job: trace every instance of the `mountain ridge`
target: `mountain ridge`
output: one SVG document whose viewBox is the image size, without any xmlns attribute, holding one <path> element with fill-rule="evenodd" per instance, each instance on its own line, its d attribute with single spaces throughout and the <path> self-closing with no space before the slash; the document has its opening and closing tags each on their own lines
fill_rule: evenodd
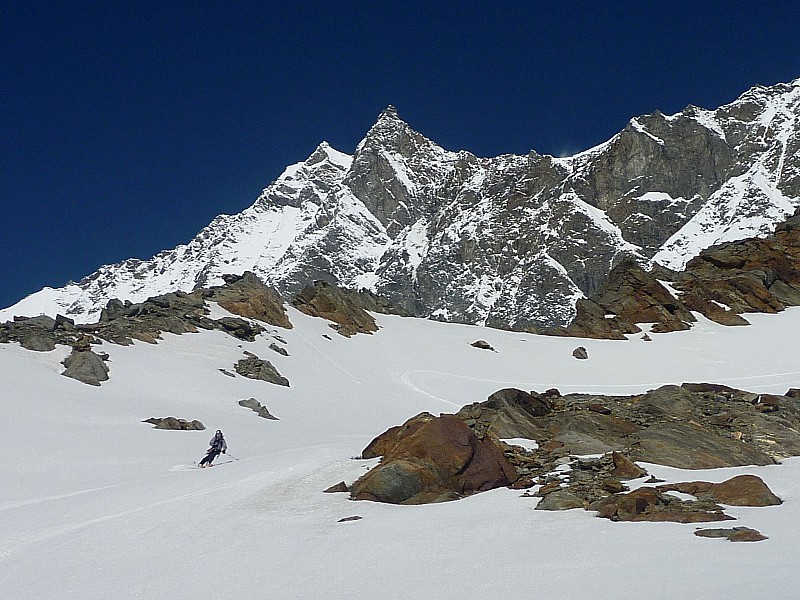
<svg viewBox="0 0 800 600">
<path fill-rule="evenodd" d="M 480 158 L 467 151 L 449 152 L 410 127 L 391 105 L 384 110 L 350 156 L 322 142 L 305 161 L 291 165 L 248 208 L 236 215 L 219 215 L 191 241 L 146 260 L 130 259 L 114 265 L 105 265 L 83 280 L 57 289 L 47 288 L 0 312 L 0 319 L 20 314 L 63 313 L 81 323 L 93 320 L 112 297 L 137 302 L 153 295 L 221 283 L 223 274 L 251 270 L 286 296 L 315 280 L 378 292 L 409 313 L 435 319 L 533 331 L 569 323 L 575 314 L 574 303 L 596 291 L 613 267 L 625 258 L 678 269 L 705 247 L 721 242 L 768 233 L 800 204 L 800 78 L 790 83 L 753 87 L 732 102 L 712 111 L 691 106 L 671 116 L 656 112 L 631 119 L 625 128 L 606 142 L 570 157 L 560 158 L 535 153 Z"/>
</svg>

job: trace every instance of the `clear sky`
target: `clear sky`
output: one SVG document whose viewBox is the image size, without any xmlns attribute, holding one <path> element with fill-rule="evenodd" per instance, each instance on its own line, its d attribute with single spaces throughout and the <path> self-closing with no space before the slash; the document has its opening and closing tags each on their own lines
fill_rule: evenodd
<svg viewBox="0 0 800 600">
<path fill-rule="evenodd" d="M 145 258 L 189 240 L 217 214 L 242 211 L 288 164 L 304 160 L 322 139 L 350 154 L 384 107 L 391 103 L 411 126 L 450 150 L 467 149 L 480 156 L 530 151 L 566 156 L 611 138 L 633 116 L 659 110 L 671 114 L 691 104 L 715 109 L 757 83 L 767 85 L 800 77 L 800 5 L 793 2 L 330 2 L 275 3 L 205 2 L 5 2 L 0 5 L 0 305 L 4 307 L 46 285 L 58 286 L 128 257 Z"/>
</svg>

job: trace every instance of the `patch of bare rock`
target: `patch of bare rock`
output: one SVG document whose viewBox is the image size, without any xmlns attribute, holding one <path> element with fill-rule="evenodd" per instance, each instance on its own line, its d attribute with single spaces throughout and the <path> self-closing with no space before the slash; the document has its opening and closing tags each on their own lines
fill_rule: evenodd
<svg viewBox="0 0 800 600">
<path fill-rule="evenodd" d="M 74 346 L 84 337 L 97 338 L 120 345 L 129 345 L 135 340 L 155 344 L 164 332 L 176 334 L 193 333 L 199 330 L 219 330 L 244 341 L 252 341 L 265 329 L 250 319 L 285 328 L 292 328 L 280 297 L 275 291 L 264 284 L 252 273 L 247 272 L 241 276 L 225 275 L 226 285 L 207 289 L 197 289 L 190 293 L 176 292 L 150 298 L 140 303 L 111 299 L 102 311 L 98 323 L 77 325 L 69 318 L 59 315 L 55 319 L 45 316 L 31 317 L 15 317 L 13 321 L 0 324 L 0 343 L 18 342 L 25 348 L 36 351 L 51 351 L 58 344 Z M 208 301 L 214 301 L 227 310 L 242 317 L 224 317 L 216 320 L 209 317 Z"/>
<path fill-rule="evenodd" d="M 332 322 L 330 327 L 346 338 L 359 333 L 375 333 L 379 328 L 374 319 L 369 313 L 392 314 L 408 316 L 407 312 L 393 305 L 384 298 L 366 290 L 357 290 L 342 288 L 324 281 L 316 281 L 311 285 L 307 286 L 294 296 L 291 303 L 300 311 L 311 316 L 323 318 Z"/>
<path fill-rule="evenodd" d="M 73 345 L 73 349 L 69 356 L 62 361 L 65 370 L 62 375 L 82 382 L 94 386 L 100 386 L 101 382 L 105 381 L 109 379 L 109 368 L 105 362 L 108 358 L 108 355 L 97 355 L 91 348 L 88 340 L 85 339 Z"/>
<path fill-rule="evenodd" d="M 348 487 L 352 499 L 407 504 L 447 501 L 501 486 L 530 490 L 525 495 L 540 497 L 537 510 L 587 509 L 615 521 L 667 521 L 690 523 L 730 520 L 723 506 L 772 506 L 781 502 L 759 477 L 744 474 L 718 484 L 699 481 L 630 488 L 628 481 L 641 480 L 648 475 L 635 461 L 692 469 L 771 464 L 785 457 L 800 455 L 800 400 L 787 396 L 768 396 L 711 384 L 685 384 L 681 386 L 666 386 L 635 396 L 562 395 L 555 389 L 542 394 L 511 388 L 496 391 L 485 401 L 465 406 L 455 415 L 434 416 L 424 412 L 376 437 L 363 451 L 362 458 L 382 457 L 380 463 Z M 528 449 L 501 441 L 512 437 L 536 440 L 538 448 Z M 676 493 L 688 494 L 695 499 L 686 499 Z M 645 484 L 659 481 L 651 477 Z"/>
<path fill-rule="evenodd" d="M 769 539 L 757 530 L 745 527 L 734 527 L 730 528 L 698 529 L 693 534 L 699 537 L 714 538 L 725 538 L 732 542 L 754 542 Z"/>
<path fill-rule="evenodd" d="M 546 330 L 547 334 L 606 339 L 625 339 L 625 335 L 640 332 L 640 324 L 653 323 L 651 331 L 659 333 L 688 329 L 695 320 L 692 311 L 698 312 L 710 319 L 724 325 L 748 325 L 748 321 L 741 315 L 748 312 L 775 313 L 800 304 L 800 208 L 793 216 L 777 226 L 773 234 L 765 238 L 754 238 L 712 246 L 688 262 L 683 272 L 675 272 L 659 266 L 648 273 L 632 260 L 626 259 L 612 269 L 607 279 L 590 298 L 578 300 L 576 314 L 570 326 Z"/>
<path fill-rule="evenodd" d="M 159 418 L 153 417 L 145 420 L 142 422 L 153 424 L 155 429 L 188 431 L 199 430 L 205 430 L 204 424 L 198 420 L 187 420 L 170 416 L 168 417 Z"/>
<path fill-rule="evenodd" d="M 245 351 L 245 357 L 237 362 L 234 367 L 237 373 L 247 378 L 265 381 L 277 385 L 289 387 L 289 380 L 281 375 L 270 361 L 262 360 L 255 354 Z"/>
<path fill-rule="evenodd" d="M 492 351 L 496 350 L 486 341 L 481 339 L 469 344 L 473 347 L 477 348 Z"/>
<path fill-rule="evenodd" d="M 251 398 L 240 400 L 238 403 L 239 405 L 252 410 L 260 417 L 270 420 L 278 420 L 278 418 L 271 414 L 269 410 L 257 400 L 251 397 Z"/>
</svg>

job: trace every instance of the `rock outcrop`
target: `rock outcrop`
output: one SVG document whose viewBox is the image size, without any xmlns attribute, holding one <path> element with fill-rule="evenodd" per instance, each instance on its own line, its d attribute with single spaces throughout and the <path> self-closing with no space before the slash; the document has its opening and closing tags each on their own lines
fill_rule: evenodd
<svg viewBox="0 0 800 600">
<path fill-rule="evenodd" d="M 725 528 L 703 529 L 696 530 L 693 534 L 699 537 L 712 538 L 724 538 L 732 542 L 755 542 L 769 539 L 757 530 L 745 527 L 734 527 L 732 528 Z"/>
<path fill-rule="evenodd" d="M 648 475 L 635 461 L 692 469 L 771 464 L 783 458 L 800 455 L 800 398 L 757 394 L 714 384 L 685 384 L 681 386 L 666 386 L 635 396 L 562 395 L 555 389 L 542 394 L 509 388 L 493 393 L 486 401 L 465 406 L 457 414 L 437 417 L 424 412 L 375 438 L 362 453 L 363 458 L 383 457 L 379 465 L 350 488 L 354 498 L 401 503 L 419 503 L 460 497 L 466 490 L 481 491 L 487 484 L 466 484 L 455 474 L 471 472 L 463 453 L 479 444 L 500 449 L 515 475 L 489 476 L 490 486 L 509 485 L 520 490 L 538 485 L 536 495 L 542 498 L 537 510 L 590 509 L 616 520 L 671 520 L 681 522 L 696 522 L 728 519 L 717 504 L 767 506 L 781 502 L 756 476 L 740 476 L 722 483 L 690 482 L 646 488 L 629 494 L 625 482 Z M 501 441 L 523 437 L 537 442 L 534 448 L 527 448 Z M 697 496 L 695 501 L 681 500 L 670 492 L 682 492 Z M 453 420 L 460 422 L 475 436 L 474 440 Z M 659 483 L 652 477 L 647 483 Z"/>
<path fill-rule="evenodd" d="M 292 304 L 300 311 L 311 316 L 323 318 L 333 322 L 330 326 L 341 335 L 347 337 L 360 333 L 370 333 L 377 332 L 378 328 L 373 317 L 366 312 L 368 305 L 357 292 L 350 290 L 345 290 L 321 281 L 317 281 L 312 285 L 306 287 L 293 298 Z"/>
<path fill-rule="evenodd" d="M 692 495 L 702 500 L 707 500 L 733 506 L 770 506 L 782 504 L 780 500 L 759 477 L 752 475 L 740 475 L 720 483 L 713 483 L 698 481 L 657 486 L 660 491 L 675 491 Z"/>
<path fill-rule="evenodd" d="M 685 270 L 677 272 L 658 266 L 648 273 L 633 261 L 624 261 L 611 270 L 607 279 L 591 297 L 577 301 L 575 318 L 568 326 L 546 330 L 548 334 L 607 339 L 625 339 L 626 334 L 639 333 L 641 324 L 652 324 L 651 332 L 660 333 L 688 329 L 695 318 L 690 311 L 695 311 L 720 324 L 732 326 L 749 324 L 743 313 L 776 313 L 787 307 L 800 305 L 800 208 L 792 217 L 777 225 L 774 233 L 763 238 L 731 242 L 708 248 L 687 263 Z"/>
<path fill-rule="evenodd" d="M 382 435 L 365 449 L 364 456 L 370 456 L 380 451 L 382 458 L 380 464 L 356 481 L 350 488 L 352 499 L 369 500 L 400 504 L 415 504 L 451 500 L 482 491 L 511 484 L 516 478 L 516 472 L 504 457 L 502 452 L 489 438 L 480 439 L 463 421 L 452 415 L 437 417 L 423 415 Z"/>
<path fill-rule="evenodd" d="M 281 386 L 290 387 L 289 380 L 282 376 L 277 370 L 271 362 L 263 360 L 254 354 L 245 351 L 246 357 L 238 361 L 234 367 L 237 373 L 247 378 L 260 380 Z"/>
<path fill-rule="evenodd" d="M 189 431 L 200 430 L 205 430 L 204 424 L 198 420 L 187 420 L 170 416 L 168 417 L 159 418 L 153 417 L 145 420 L 142 422 L 153 424 L 156 429 Z"/>
<path fill-rule="evenodd" d="M 87 345 L 73 348 L 71 353 L 63 362 L 65 369 L 62 375 L 82 382 L 94 386 L 98 386 L 104 381 L 109 379 L 109 369 L 102 357 L 95 353 Z"/>
<path fill-rule="evenodd" d="M 229 275 L 222 276 L 226 285 L 211 288 L 206 296 L 210 300 L 217 302 L 221 307 L 230 312 L 249 319 L 255 319 L 281 328 L 291 329 L 292 325 L 287 315 L 282 299 L 275 290 L 267 286 L 253 272 L 247 271 L 241 276 Z"/>
<path fill-rule="evenodd" d="M 278 420 L 278 418 L 271 414 L 268 409 L 254 398 L 249 398 L 238 401 L 239 405 L 252 410 L 260 417 L 270 420 Z"/>
<path fill-rule="evenodd" d="M 617 521 L 643 521 L 691 523 L 723 521 L 734 519 L 724 513 L 722 507 L 707 501 L 685 501 L 650 487 L 642 487 L 631 492 L 614 494 L 595 501 L 589 505 L 588 509 L 597 512 L 597 516 Z"/>
</svg>

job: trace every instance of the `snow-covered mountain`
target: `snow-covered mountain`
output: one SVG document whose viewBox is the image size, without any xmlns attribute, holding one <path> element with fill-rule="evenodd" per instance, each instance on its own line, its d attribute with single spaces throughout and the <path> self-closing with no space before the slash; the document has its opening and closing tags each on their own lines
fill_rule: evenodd
<svg viewBox="0 0 800 600">
<path fill-rule="evenodd" d="M 479 158 L 466 151 L 449 152 L 410 128 L 392 107 L 386 108 L 350 157 L 323 142 L 306 161 L 291 166 L 243 213 L 219 216 L 188 243 L 145 260 L 132 259 L 103 267 L 81 281 L 58 289 L 45 288 L 0 313 L 0 320 L 17 315 L 64 314 L 80 322 L 93 321 L 111 297 L 136 302 L 157 294 L 222 283 L 221 275 L 251 270 L 283 293 L 291 293 L 315 279 L 374 290 L 416 316 L 524 330 L 570 322 L 576 300 L 595 291 L 612 267 L 626 256 L 679 269 L 702 249 L 718 242 L 764 234 L 800 205 L 800 78 L 791 83 L 752 88 L 735 101 L 712 111 L 691 106 L 672 116 L 656 113 L 635 118 L 609 141 L 572 157 L 560 158 L 535 153 Z"/>
</svg>

